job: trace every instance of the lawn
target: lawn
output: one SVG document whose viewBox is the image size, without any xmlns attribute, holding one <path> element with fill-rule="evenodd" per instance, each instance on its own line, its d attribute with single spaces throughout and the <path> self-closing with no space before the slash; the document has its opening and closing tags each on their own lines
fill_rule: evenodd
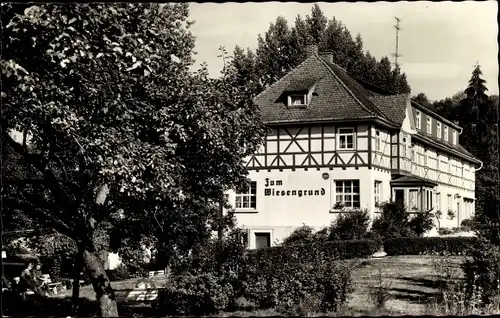
<svg viewBox="0 0 500 318">
<path fill-rule="evenodd" d="M 439 278 L 434 265 L 441 257 L 419 256 L 393 256 L 379 259 L 359 260 L 351 260 L 347 262 L 353 267 L 352 275 L 355 286 L 355 290 L 342 315 L 350 315 L 354 316 L 365 315 L 389 314 L 400 315 L 418 315 L 425 314 L 426 305 L 438 292 L 437 282 Z M 120 310 L 121 315 L 130 315 L 138 310 L 148 315 L 145 311 L 149 305 L 127 300 L 127 295 L 136 285 L 136 278 L 112 283 Z M 382 311 L 376 310 L 373 302 L 370 298 L 369 291 L 379 283 L 379 272 L 381 270 L 383 282 L 387 287 L 391 296 L 386 305 L 386 309 Z M 245 311 L 226 313 L 219 314 L 223 316 L 268 316 L 278 314 L 271 310 Z M 91 285 L 89 285 L 81 287 L 80 294 L 82 302 L 90 304 L 96 299 Z M 54 297 L 53 301 L 57 301 L 68 304 L 71 298 L 71 289 Z M 459 266 L 463 257 L 452 257 L 450 265 L 457 275 L 462 275 Z M 166 279 L 162 276 L 154 276 L 153 281 L 157 287 L 161 287 Z"/>
</svg>

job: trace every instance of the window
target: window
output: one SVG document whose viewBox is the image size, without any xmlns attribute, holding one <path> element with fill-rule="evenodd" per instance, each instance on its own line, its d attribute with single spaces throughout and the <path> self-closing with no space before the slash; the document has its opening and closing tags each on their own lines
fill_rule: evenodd
<svg viewBox="0 0 500 318">
<path fill-rule="evenodd" d="M 376 151 L 380 151 L 381 147 L 380 131 L 377 130 L 376 133 Z"/>
<path fill-rule="evenodd" d="M 409 206 L 410 210 L 418 210 L 419 202 L 419 190 L 409 190 Z"/>
<path fill-rule="evenodd" d="M 424 152 L 424 166 L 427 166 L 428 164 L 428 156 L 427 149 L 425 149 Z"/>
<path fill-rule="evenodd" d="M 354 129 L 352 128 L 339 128 L 338 131 L 338 139 L 339 149 L 354 149 Z"/>
<path fill-rule="evenodd" d="M 302 106 L 306 105 L 307 99 L 305 93 L 304 95 L 300 94 L 302 95 L 293 95 L 289 96 L 289 101 L 288 105 L 291 106 Z"/>
<path fill-rule="evenodd" d="M 235 208 L 238 209 L 256 209 L 256 182 L 252 181 L 248 190 L 244 193 L 236 193 L 235 200 Z"/>
<path fill-rule="evenodd" d="M 415 146 L 413 143 L 411 146 L 411 160 L 414 162 L 416 162 L 415 151 Z"/>
<path fill-rule="evenodd" d="M 447 196 L 447 210 L 452 210 L 452 196 L 453 195 L 449 194 Z"/>
<path fill-rule="evenodd" d="M 336 195 L 336 203 L 340 203 L 345 207 L 349 207 L 360 208 L 360 193 L 359 180 L 341 180 L 339 181 L 335 181 Z"/>
<path fill-rule="evenodd" d="M 426 119 L 426 132 L 429 134 L 431 134 L 431 119 L 432 118 L 428 117 Z"/>
<path fill-rule="evenodd" d="M 442 137 L 441 123 L 439 122 L 437 122 L 437 137 L 440 138 Z"/>
<path fill-rule="evenodd" d="M 415 120 L 416 127 L 417 129 L 421 129 L 420 122 L 421 116 L 419 111 L 416 111 L 416 115 Z"/>
<path fill-rule="evenodd" d="M 448 139 L 448 127 L 446 126 L 444 126 L 444 141 L 446 141 L 447 143 Z"/>
<path fill-rule="evenodd" d="M 380 181 L 375 181 L 374 184 L 374 192 L 375 206 L 378 206 L 379 202 L 380 204 L 381 196 L 381 190 L 382 182 Z"/>
<path fill-rule="evenodd" d="M 407 139 L 408 138 L 404 137 L 402 139 L 402 157 L 407 157 Z"/>
<path fill-rule="evenodd" d="M 442 212 L 441 201 L 441 195 L 440 193 L 436 193 L 436 200 L 437 206 L 437 210 Z"/>
<path fill-rule="evenodd" d="M 447 169 L 448 166 L 446 162 L 447 161 L 441 160 L 441 165 L 444 170 L 444 172 L 448 172 Z"/>
<path fill-rule="evenodd" d="M 432 209 L 433 207 L 433 191 L 429 190 L 425 190 L 426 196 L 426 211 L 428 211 Z"/>
<path fill-rule="evenodd" d="M 266 248 L 271 246 L 271 237 L 270 233 L 266 232 L 268 233 L 254 233 L 255 237 L 255 245 L 256 249 Z"/>
<path fill-rule="evenodd" d="M 454 130 L 452 132 L 453 139 L 452 141 L 455 146 L 457 143 L 457 132 L 458 131 Z"/>
</svg>

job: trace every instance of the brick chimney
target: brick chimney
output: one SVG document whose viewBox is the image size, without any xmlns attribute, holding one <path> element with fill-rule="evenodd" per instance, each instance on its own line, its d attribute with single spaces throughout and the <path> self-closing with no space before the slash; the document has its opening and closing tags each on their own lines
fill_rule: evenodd
<svg viewBox="0 0 500 318">
<path fill-rule="evenodd" d="M 308 45 L 306 48 L 307 57 L 308 57 L 314 54 L 315 52 L 317 55 L 318 51 L 318 46 L 314 44 L 310 44 L 312 45 Z"/>
<path fill-rule="evenodd" d="M 324 60 L 328 62 L 333 63 L 333 50 L 327 50 L 319 52 L 319 56 Z"/>
</svg>

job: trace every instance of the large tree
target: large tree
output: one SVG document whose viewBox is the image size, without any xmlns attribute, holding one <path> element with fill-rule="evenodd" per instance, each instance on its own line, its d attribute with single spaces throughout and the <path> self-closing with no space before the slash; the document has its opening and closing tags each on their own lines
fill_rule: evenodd
<svg viewBox="0 0 500 318">
<path fill-rule="evenodd" d="M 362 39 L 359 33 L 354 40 L 347 27 L 333 17 L 329 21 L 316 3 L 312 8 L 310 14 L 303 19 L 299 16 L 296 17 L 294 25 L 289 26 L 285 18 L 279 17 L 272 23 L 264 35 L 259 35 L 257 41 L 258 46 L 254 57 L 256 68 L 254 77 L 258 78 L 264 87 L 271 85 L 299 64 L 305 59 L 308 45 L 316 44 L 320 51 L 331 51 L 333 55 L 333 61 L 359 79 L 367 81 L 392 92 L 399 93 L 409 93 L 410 89 L 405 74 L 398 68 L 392 68 L 388 57 L 382 57 L 379 63 L 369 52 L 364 53 Z M 250 56 L 242 56 L 239 48 L 234 48 L 234 63 L 239 63 L 239 58 L 246 59 Z M 247 67 L 242 71 L 247 73 Z"/>
<path fill-rule="evenodd" d="M 452 119 L 457 120 L 463 129 L 460 139 L 460 143 L 468 150 L 480 159 L 484 163 L 484 167 L 476 173 L 476 194 L 477 198 L 476 209 L 477 217 L 486 228 L 485 233 L 492 238 L 497 237 L 499 224 L 498 215 L 499 202 L 498 193 L 498 179 L 499 160 L 497 150 L 499 145 L 497 137 L 498 129 L 497 124 L 498 112 L 498 105 L 494 103 L 494 99 L 490 99 L 487 94 L 486 81 L 481 78 L 482 72 L 479 65 L 476 65 L 474 69 L 468 86 L 465 91 L 465 96 L 452 111 L 451 115 Z"/>
<path fill-rule="evenodd" d="M 118 4 L 47 4 L 29 7 L 20 14 L 15 14 L 2 28 L 2 141 L 7 143 L 34 172 L 36 182 L 30 179 L 4 186 L 4 205 L 20 210 L 39 222 L 74 240 L 82 256 L 84 266 L 93 286 L 103 316 L 118 316 L 112 289 L 98 254 L 98 248 L 93 239 L 100 224 L 108 222 L 120 224 L 123 214 L 129 228 L 136 228 L 144 222 L 154 225 L 155 233 L 182 232 L 187 221 L 193 225 L 184 235 L 163 240 L 172 246 L 164 249 L 174 251 L 177 243 L 183 247 L 193 243 L 182 240 L 220 216 L 214 214 L 214 207 L 224 203 L 224 191 L 246 184 L 246 173 L 242 158 L 255 151 L 262 132 L 257 111 L 250 98 L 226 81 L 209 79 L 205 68 L 193 76 L 189 71 L 195 39 L 189 31 L 188 4 Z M 16 141 L 8 134 L 12 129 L 23 133 L 21 142 Z M 135 236 L 126 234 L 130 240 L 135 241 Z M 165 217 L 170 223 L 158 221 Z"/>
</svg>

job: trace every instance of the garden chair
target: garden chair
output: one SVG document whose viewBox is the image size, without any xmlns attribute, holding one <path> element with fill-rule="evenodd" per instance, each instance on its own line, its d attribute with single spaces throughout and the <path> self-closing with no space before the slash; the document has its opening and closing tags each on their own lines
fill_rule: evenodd
<svg viewBox="0 0 500 318">
<path fill-rule="evenodd" d="M 66 290 L 66 286 L 61 282 L 53 282 L 50 276 L 50 274 L 43 274 L 42 276 L 46 285 L 47 285 L 52 294 L 56 295 L 59 292 L 65 291 Z"/>
</svg>

